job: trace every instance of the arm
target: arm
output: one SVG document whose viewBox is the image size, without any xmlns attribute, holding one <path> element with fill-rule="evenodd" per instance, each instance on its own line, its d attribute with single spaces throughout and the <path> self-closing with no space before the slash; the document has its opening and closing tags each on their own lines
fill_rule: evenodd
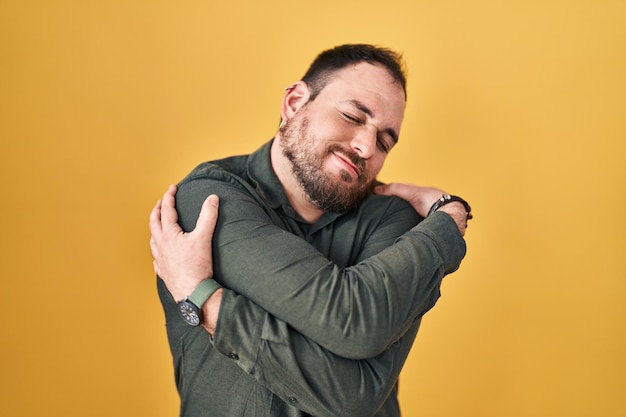
<svg viewBox="0 0 626 417">
<path fill-rule="evenodd" d="M 439 285 L 443 276 L 457 268 L 465 250 L 464 243 L 454 222 L 437 221 L 439 216 L 450 218 L 441 213 L 424 221 L 393 244 L 396 239 L 419 220 L 409 205 L 392 204 L 377 216 L 382 219 L 365 241 L 353 265 L 342 268 L 330 259 L 331 253 L 321 253 L 302 238 L 278 226 L 254 195 L 222 181 L 209 181 L 202 179 L 182 184 L 177 197 L 180 219 L 184 229 L 198 217 L 198 208 L 207 194 L 212 193 L 220 194 L 220 213 L 215 240 L 214 254 L 216 279 L 224 286 L 246 297 L 276 317 L 287 322 L 299 332 L 339 355 L 355 358 L 371 357 L 379 353 L 396 340 L 413 320 L 429 307 L 426 301 Z"/>
<path fill-rule="evenodd" d="M 210 339 L 204 330 L 188 326 L 178 315 L 175 303 L 162 280 L 158 280 L 159 293 L 165 310 L 169 342 L 174 360 L 177 378 L 177 386 L 183 397 L 188 395 L 187 391 L 192 384 L 186 384 L 184 375 L 210 375 L 215 372 L 215 366 L 228 368 L 231 364 L 239 368 L 286 403 L 317 417 L 343 416 L 344 417 L 373 415 L 381 406 L 394 408 L 395 398 L 389 398 L 410 348 L 419 324 L 418 319 L 400 340 L 388 349 L 385 353 L 366 360 L 349 360 L 333 354 L 297 332 L 286 323 L 273 317 L 253 303 L 229 290 L 223 289 L 220 316 L 214 338 Z M 195 384 L 196 395 L 202 396 L 202 390 L 212 390 L 211 385 L 200 386 Z M 209 380 L 219 384 L 220 376 L 208 376 Z"/>
<path fill-rule="evenodd" d="M 370 357 L 380 352 L 396 340 L 413 320 L 431 307 L 429 302 L 431 294 L 436 291 L 444 274 L 456 269 L 464 251 L 463 242 L 452 222 L 437 215 L 423 222 L 391 248 L 352 267 L 341 269 L 300 238 L 274 225 L 257 202 L 249 195 L 234 187 L 219 181 L 197 181 L 188 187 L 182 187 L 179 193 L 181 220 L 184 228 L 190 229 L 204 197 L 210 190 L 222 195 L 220 221 L 215 240 L 216 277 L 223 285 L 245 296 L 326 348 L 338 354 L 354 358 Z M 390 218 L 375 231 L 380 235 L 390 228 L 393 232 L 382 241 L 386 247 L 408 227 L 400 211 L 383 217 Z M 191 265 L 200 259 L 186 247 L 174 258 L 182 260 L 176 266 Z M 164 209 L 170 210 L 173 203 L 173 195 L 166 195 Z M 372 254 L 372 250 L 366 244 L 361 253 Z M 403 230 L 393 221 L 396 217 L 401 219 Z M 182 299 L 188 292 L 173 295 Z M 276 289 L 280 289 L 282 296 L 276 297 Z M 370 240 L 380 244 L 380 238 Z M 184 256 L 191 256 L 187 261 L 182 261 Z M 246 261 L 241 261 L 241 256 L 247 256 Z M 207 277 L 202 274 L 197 281 Z M 377 252 L 381 248 L 373 244 Z"/>
<path fill-rule="evenodd" d="M 419 319 L 409 324 L 404 337 L 390 346 L 381 354 L 367 360 L 353 361 L 334 355 L 293 329 L 284 322 L 273 317 L 243 297 L 225 289 L 221 305 L 221 311 L 218 329 L 213 343 L 216 349 L 236 362 L 242 369 L 255 377 L 258 381 L 287 402 L 297 401 L 295 406 L 316 415 L 369 415 L 381 406 L 394 386 L 418 327 Z M 427 304 L 432 306 L 438 295 L 438 282 Z M 449 221 L 444 215 L 437 221 Z M 205 306 L 213 305 L 213 296 Z M 207 317 L 216 315 L 207 311 Z M 205 243 L 211 240 L 209 235 Z"/>
<path fill-rule="evenodd" d="M 396 402 L 388 397 L 396 385 L 401 370 L 409 353 L 420 323 L 419 319 L 412 324 L 404 335 L 384 352 L 374 357 L 362 360 L 350 360 L 331 353 L 296 331 L 287 324 L 262 311 L 259 307 L 229 290 L 225 290 L 220 318 L 213 342 L 214 347 L 247 373 L 251 374 L 257 381 L 285 401 L 312 415 L 319 416 L 370 416 L 385 405 L 386 401 Z M 256 329 L 262 329 L 256 337 Z"/>
</svg>

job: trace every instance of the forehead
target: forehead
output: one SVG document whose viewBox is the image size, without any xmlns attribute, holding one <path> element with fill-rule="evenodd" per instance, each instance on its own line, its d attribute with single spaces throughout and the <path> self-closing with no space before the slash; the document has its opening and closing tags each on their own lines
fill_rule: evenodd
<svg viewBox="0 0 626 417">
<path fill-rule="evenodd" d="M 336 104 L 351 102 L 358 102 L 362 103 L 372 110 L 372 118 L 377 119 L 399 129 L 404 114 L 405 104 L 405 95 L 402 87 L 383 65 L 361 62 L 341 69 L 335 72 L 328 83 L 320 92 L 315 101 L 319 99 L 330 101 Z"/>
</svg>

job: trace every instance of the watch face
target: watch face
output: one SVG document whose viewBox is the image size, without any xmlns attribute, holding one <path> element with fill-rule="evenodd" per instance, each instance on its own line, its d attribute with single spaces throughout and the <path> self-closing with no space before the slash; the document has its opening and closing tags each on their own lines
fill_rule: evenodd
<svg viewBox="0 0 626 417">
<path fill-rule="evenodd" d="M 200 319 L 199 312 L 196 306 L 186 300 L 184 300 L 178 304 L 178 308 L 182 318 L 189 324 L 193 326 L 198 326 L 200 323 Z"/>
</svg>

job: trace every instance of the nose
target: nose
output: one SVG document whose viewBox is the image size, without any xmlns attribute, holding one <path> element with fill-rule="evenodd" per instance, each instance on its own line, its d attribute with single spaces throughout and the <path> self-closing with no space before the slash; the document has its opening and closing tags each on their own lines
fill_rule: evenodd
<svg viewBox="0 0 626 417">
<path fill-rule="evenodd" d="M 373 156 L 376 148 L 377 136 L 376 129 L 365 127 L 354 136 L 351 142 L 351 146 L 354 151 L 362 158 L 366 160 Z"/>
</svg>

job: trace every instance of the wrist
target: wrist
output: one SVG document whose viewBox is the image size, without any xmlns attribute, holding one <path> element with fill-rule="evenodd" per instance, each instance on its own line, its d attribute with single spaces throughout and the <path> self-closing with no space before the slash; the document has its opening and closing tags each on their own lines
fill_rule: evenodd
<svg viewBox="0 0 626 417">
<path fill-rule="evenodd" d="M 428 212 L 427 217 L 438 211 L 443 211 L 452 217 L 456 224 L 462 236 L 464 235 L 468 225 L 468 221 L 473 218 L 470 205 L 465 200 L 460 197 L 447 194 L 443 194 L 431 207 Z"/>
<path fill-rule="evenodd" d="M 455 222 L 462 236 L 464 236 L 467 228 L 467 215 L 464 207 L 460 202 L 456 202 L 445 205 L 436 211 L 443 212 L 449 215 Z"/>
<path fill-rule="evenodd" d="M 219 315 L 219 311 L 221 306 L 221 302 L 223 294 L 223 288 L 219 288 L 209 297 L 202 307 L 202 318 L 201 325 L 212 337 L 216 331 Z"/>
<path fill-rule="evenodd" d="M 426 216 L 429 216 L 443 207 L 450 204 L 458 203 L 462 205 L 465 211 L 466 221 L 472 219 L 473 217 L 471 208 L 467 201 L 457 196 L 447 194 L 443 194 L 431 207 Z"/>
<path fill-rule="evenodd" d="M 194 289 L 192 293 L 183 300 L 177 303 L 178 309 L 182 319 L 190 325 L 195 326 L 200 325 L 203 319 L 203 312 L 204 306 L 208 300 L 215 292 L 221 289 L 221 285 L 212 279 L 208 278 L 200 282 L 198 286 Z"/>
</svg>

